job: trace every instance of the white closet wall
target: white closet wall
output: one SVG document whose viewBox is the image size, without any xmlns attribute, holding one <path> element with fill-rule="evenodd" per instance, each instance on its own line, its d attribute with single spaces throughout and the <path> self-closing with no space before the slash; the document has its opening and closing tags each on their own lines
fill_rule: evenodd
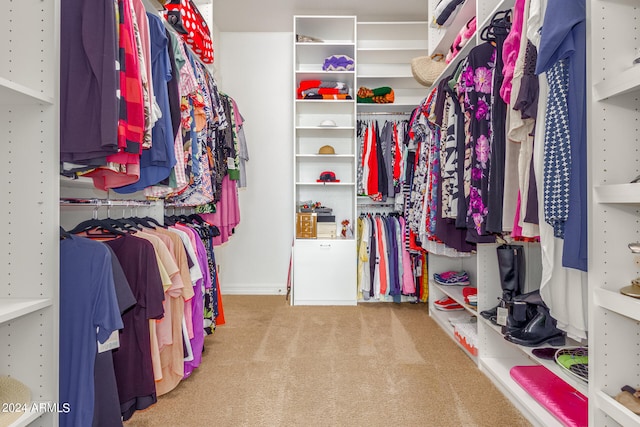
<svg viewBox="0 0 640 427">
<path fill-rule="evenodd" d="M 58 174 L 58 120 L 57 93 L 58 81 L 59 1 L 20 0 L 3 2 L 4 23 L 0 28 L 0 139 L 0 198 L 4 206 L 0 211 L 0 221 L 3 225 L 0 267 L 0 375 L 12 377 L 27 385 L 35 402 L 58 402 L 58 296 L 59 264 L 58 201 Z M 15 425 L 57 426 L 57 413 L 25 414 Z"/>
<path fill-rule="evenodd" d="M 293 179 L 291 167 L 292 157 L 291 143 L 292 139 L 292 100 L 291 89 L 293 85 L 291 71 L 293 38 L 291 32 L 220 32 L 215 55 L 216 78 L 220 81 L 220 89 L 233 96 L 246 120 L 244 127 L 248 145 L 250 159 L 247 165 L 248 188 L 239 190 L 241 221 L 230 241 L 216 249 L 216 260 L 220 267 L 222 294 L 285 294 L 292 239 L 291 225 L 293 221 L 291 183 Z"/>
</svg>

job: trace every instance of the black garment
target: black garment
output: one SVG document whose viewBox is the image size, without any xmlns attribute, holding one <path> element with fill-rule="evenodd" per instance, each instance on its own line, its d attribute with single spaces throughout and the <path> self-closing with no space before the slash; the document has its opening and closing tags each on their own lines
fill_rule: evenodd
<svg viewBox="0 0 640 427">
<path fill-rule="evenodd" d="M 122 426 L 120 407 L 117 385 L 113 362 L 113 350 L 97 354 L 94 368 L 95 396 L 94 411 L 92 425 L 94 427 L 111 427 Z M 112 255 L 112 266 L 113 270 L 114 286 L 119 309 L 121 314 L 136 304 L 136 300 L 115 253 L 113 251 L 110 246 L 106 245 Z"/>
<path fill-rule="evenodd" d="M 486 220 L 486 233 L 501 233 L 503 229 L 502 219 L 503 213 L 505 169 L 506 137 L 506 116 L 507 106 L 500 94 L 504 77 L 502 72 L 504 64 L 502 57 L 503 45 L 512 24 L 504 18 L 492 23 L 496 46 L 494 78 L 492 87 L 493 99 L 491 110 L 491 162 L 489 180 L 488 206 L 488 214 Z"/>
</svg>

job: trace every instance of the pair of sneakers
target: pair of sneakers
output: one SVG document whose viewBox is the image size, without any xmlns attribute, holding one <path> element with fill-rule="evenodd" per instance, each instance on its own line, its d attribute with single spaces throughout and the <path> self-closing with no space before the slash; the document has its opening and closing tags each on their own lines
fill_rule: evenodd
<svg viewBox="0 0 640 427">
<path fill-rule="evenodd" d="M 465 286 L 470 285 L 469 274 L 465 271 L 448 271 L 440 273 L 435 273 L 434 278 L 435 282 L 441 285 L 450 286 L 456 286 L 454 285 Z"/>
<path fill-rule="evenodd" d="M 464 307 L 458 303 L 450 297 L 446 296 L 434 302 L 434 306 L 437 310 L 444 311 L 457 311 L 464 310 Z"/>
</svg>

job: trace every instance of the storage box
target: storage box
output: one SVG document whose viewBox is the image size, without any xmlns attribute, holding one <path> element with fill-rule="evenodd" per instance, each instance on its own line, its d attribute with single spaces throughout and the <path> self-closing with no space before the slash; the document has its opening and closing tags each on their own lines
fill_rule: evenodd
<svg viewBox="0 0 640 427">
<path fill-rule="evenodd" d="M 316 238 L 317 234 L 316 224 L 317 222 L 317 213 L 296 213 L 296 237 L 301 239 L 305 238 L 308 239 L 312 239 Z"/>
<path fill-rule="evenodd" d="M 454 336 L 457 342 L 474 356 L 478 356 L 477 339 L 477 330 L 475 324 L 463 323 L 455 323 L 454 326 Z"/>
<path fill-rule="evenodd" d="M 321 222 L 326 223 L 330 222 L 331 223 L 335 223 L 335 215 L 331 215 L 319 214 L 317 218 L 317 222 Z"/>
<path fill-rule="evenodd" d="M 337 228 L 335 222 L 317 222 L 316 226 L 317 228 L 317 238 L 334 239 L 337 237 Z"/>
</svg>

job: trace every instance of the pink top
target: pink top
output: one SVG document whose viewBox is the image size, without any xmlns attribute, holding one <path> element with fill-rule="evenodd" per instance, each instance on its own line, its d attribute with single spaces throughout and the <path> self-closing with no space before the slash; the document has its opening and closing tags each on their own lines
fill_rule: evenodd
<svg viewBox="0 0 640 427">
<path fill-rule="evenodd" d="M 520 43 L 523 24 L 525 0 L 516 0 L 513 11 L 513 22 L 509 33 L 504 42 L 502 56 L 504 64 L 503 69 L 504 80 L 500 89 L 500 95 L 506 104 L 510 104 L 510 98 L 514 71 L 520 48 Z"/>
</svg>

